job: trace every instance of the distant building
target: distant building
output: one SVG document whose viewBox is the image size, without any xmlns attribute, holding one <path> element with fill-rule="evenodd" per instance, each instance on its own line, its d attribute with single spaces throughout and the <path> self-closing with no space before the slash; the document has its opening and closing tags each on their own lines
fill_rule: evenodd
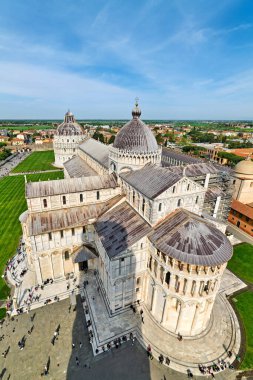
<svg viewBox="0 0 253 380">
<path fill-rule="evenodd" d="M 87 135 L 83 127 L 77 123 L 75 119 L 73 114 L 69 111 L 65 115 L 64 122 L 59 125 L 54 135 L 54 139 L 53 143 L 55 155 L 55 166 L 62 168 L 64 163 L 70 159 L 75 155 L 76 155 L 76 151 L 80 143 L 86 139 Z"/>
<path fill-rule="evenodd" d="M 234 173 L 234 182 L 233 201 L 231 205 L 231 210 L 228 217 L 229 222 L 230 222 L 250 235 L 253 236 L 253 162 L 249 155 L 246 160 L 241 161 L 235 166 Z"/>
<path fill-rule="evenodd" d="M 11 141 L 11 143 L 13 146 L 18 145 L 24 145 L 24 140 L 22 139 L 17 138 L 13 138 Z"/>
</svg>

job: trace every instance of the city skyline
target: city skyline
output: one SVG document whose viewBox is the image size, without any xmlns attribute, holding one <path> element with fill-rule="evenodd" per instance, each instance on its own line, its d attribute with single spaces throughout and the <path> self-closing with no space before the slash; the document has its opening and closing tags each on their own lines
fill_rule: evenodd
<svg viewBox="0 0 253 380">
<path fill-rule="evenodd" d="M 143 119 L 253 119 L 252 103 L 253 99 L 253 74 L 252 65 L 253 27 L 252 16 L 253 4 L 249 1 L 221 1 L 214 6 L 212 1 L 195 1 L 192 5 L 185 1 L 143 1 L 137 2 L 96 1 L 90 2 L 78 1 L 74 3 L 57 1 L 40 3 L 30 0 L 25 3 L 3 1 L 0 19 L 0 50 L 1 54 L 0 67 L 0 119 L 61 119 L 65 111 L 70 108 L 78 119 L 128 119 L 136 96 L 140 98 Z"/>
</svg>

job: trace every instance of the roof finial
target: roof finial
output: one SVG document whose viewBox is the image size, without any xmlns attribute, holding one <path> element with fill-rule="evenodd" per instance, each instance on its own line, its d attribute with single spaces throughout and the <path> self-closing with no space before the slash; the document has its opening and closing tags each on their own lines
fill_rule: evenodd
<svg viewBox="0 0 253 380">
<path fill-rule="evenodd" d="M 141 111 L 139 107 L 138 108 L 139 103 L 139 99 L 137 96 L 135 99 L 135 106 L 132 111 L 132 114 L 133 118 L 139 118 L 141 115 Z"/>
</svg>

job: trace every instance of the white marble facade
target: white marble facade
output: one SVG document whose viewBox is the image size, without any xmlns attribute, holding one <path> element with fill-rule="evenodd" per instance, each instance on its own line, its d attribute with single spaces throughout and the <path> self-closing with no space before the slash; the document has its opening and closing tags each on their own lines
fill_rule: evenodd
<svg viewBox="0 0 253 380">
<path fill-rule="evenodd" d="M 71 169 L 67 171 L 66 179 L 61 180 L 27 184 L 26 195 L 28 210 L 20 216 L 30 270 L 35 271 L 38 285 L 49 278 L 60 280 L 71 273 L 76 274 L 84 269 L 96 269 L 109 307 L 112 314 L 128 307 L 138 301 L 149 310 L 157 324 L 170 332 L 187 336 L 196 336 L 206 329 L 210 321 L 213 304 L 219 288 L 221 277 L 231 252 L 225 236 L 219 237 L 219 241 L 209 243 L 218 246 L 223 244 L 228 252 L 212 265 L 211 260 L 198 264 L 192 264 L 191 261 L 205 253 L 195 251 L 193 238 L 193 248 L 189 246 L 190 255 L 180 253 L 180 261 L 158 247 L 163 236 L 159 237 L 156 244 L 153 236 L 159 223 L 167 219 L 174 215 L 177 222 L 177 210 L 183 210 L 185 219 L 190 212 L 189 221 L 185 222 L 185 228 L 213 229 L 221 234 L 214 226 L 209 228 L 210 221 L 202 222 L 201 215 L 206 191 L 208 186 L 202 185 L 183 175 L 174 178 L 172 183 L 170 177 L 165 177 L 162 190 L 152 195 L 142 190 L 141 186 L 134 184 L 134 179 L 124 174 L 146 169 L 145 164 L 151 164 L 154 172 L 161 164 L 161 150 L 154 141 L 149 142 L 153 152 L 145 152 L 143 161 L 139 160 L 140 153 L 128 149 L 128 154 L 123 157 L 118 147 L 108 149 L 108 160 L 105 159 L 107 148 L 100 143 L 90 139 L 79 146 L 75 145 L 76 153 L 80 160 L 97 174 L 79 178 L 72 178 Z M 146 234 L 139 230 L 135 238 L 135 231 L 126 233 L 126 245 L 115 254 L 111 255 L 97 228 L 97 223 L 104 223 L 105 227 L 109 224 L 102 219 L 108 214 L 117 228 L 121 221 L 113 216 L 114 210 L 118 210 L 124 204 L 128 214 L 134 214 L 134 218 L 146 228 Z M 91 258 L 83 256 L 82 262 L 77 253 L 83 249 L 91 252 Z M 55 153 L 59 160 L 58 138 L 71 138 L 67 133 L 65 137 L 57 136 L 55 143 Z M 124 215 L 122 215 L 122 227 L 117 234 L 124 233 Z M 133 111 L 133 118 L 139 117 L 139 109 Z M 209 242 L 204 240 L 201 247 L 205 250 Z M 112 245 L 116 244 L 111 233 Z M 100 146 L 104 155 L 99 154 Z M 180 252 L 178 247 L 172 252 Z M 60 132 L 64 136 L 64 127 Z M 189 241 L 185 240 L 186 249 Z M 171 230 L 165 233 L 170 236 Z M 220 228 L 217 220 L 216 227 Z M 140 132 L 145 135 L 146 130 Z"/>
</svg>

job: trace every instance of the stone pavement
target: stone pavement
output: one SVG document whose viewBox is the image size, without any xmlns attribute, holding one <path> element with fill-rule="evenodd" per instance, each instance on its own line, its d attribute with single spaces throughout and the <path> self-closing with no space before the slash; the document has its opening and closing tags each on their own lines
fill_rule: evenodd
<svg viewBox="0 0 253 380">
<path fill-rule="evenodd" d="M 194 339 L 185 339 L 179 342 L 176 336 L 167 332 L 164 328 L 158 325 L 148 311 L 142 305 L 144 321 L 142 324 L 139 313 L 134 314 L 130 308 L 120 312 L 113 316 L 108 311 L 108 307 L 102 289 L 98 287 L 97 279 L 92 270 L 85 274 L 81 273 L 81 277 L 76 279 L 55 281 L 51 284 L 44 286 L 43 289 L 35 287 L 34 273 L 29 270 L 24 277 L 21 286 L 16 289 L 18 307 L 23 307 L 25 311 L 29 302 L 28 309 L 34 310 L 44 305 L 49 298 L 53 304 L 56 295 L 60 300 L 68 298 L 71 293 L 78 294 L 81 287 L 81 293 L 86 299 L 82 306 L 88 309 L 88 314 L 83 314 L 83 323 L 86 324 L 87 319 L 92 321 L 92 347 L 94 355 L 98 349 L 100 353 L 106 350 L 107 343 L 111 343 L 116 338 L 125 335 L 129 337 L 131 332 L 136 336 L 145 349 L 149 343 L 151 345 L 153 354 L 156 359 L 162 353 L 164 357 L 169 357 L 171 361 L 170 367 L 184 373 L 189 368 L 195 375 L 199 374 L 198 364 L 209 365 L 221 359 L 232 363 L 240 348 L 240 328 L 235 314 L 230 304 L 226 299 L 226 295 L 231 294 L 246 285 L 230 272 L 226 270 L 223 277 L 219 295 L 215 303 L 210 326 L 206 333 Z M 83 290 L 83 281 L 84 277 L 90 283 Z M 232 357 L 228 359 L 227 351 L 232 351 Z M 39 293 L 39 300 L 35 300 Z"/>
<path fill-rule="evenodd" d="M 88 339 L 88 333 L 84 323 L 84 317 L 81 303 L 78 299 L 76 311 L 69 310 L 69 299 L 58 302 L 36 310 L 33 323 L 30 319 L 34 312 L 15 317 L 14 321 L 5 321 L 0 330 L 0 338 L 3 333 L 5 338 L 0 341 L 0 353 L 4 352 L 10 344 L 10 350 L 6 358 L 0 357 L 0 374 L 4 372 L 3 380 L 37 380 L 41 378 L 41 373 L 50 356 L 50 362 L 48 380 L 134 380 L 182 380 L 187 379 L 186 374 L 176 372 L 171 369 L 160 364 L 155 360 L 148 360 L 145 350 L 135 341 L 133 346 L 129 341 L 118 348 L 94 357 Z M 215 375 L 216 380 L 235 380 L 235 372 L 225 372 Z M 60 333 L 54 347 L 51 343 L 52 336 L 59 323 L 60 325 Z M 21 351 L 16 343 L 25 335 L 26 338 L 25 348 Z M 27 334 L 33 324 L 34 329 L 31 335 Z M 204 378 L 194 375 L 195 380 Z M 79 367 L 76 363 L 76 356 L 79 360 Z M 76 345 L 72 349 L 72 343 Z"/>
<path fill-rule="evenodd" d="M 89 318 L 92 322 L 92 330 L 94 337 L 92 344 L 94 353 L 98 350 L 102 352 L 102 347 L 117 337 L 133 332 L 145 349 L 149 343 L 152 348 L 153 355 L 157 358 L 161 354 L 171 360 L 170 367 L 178 371 L 184 372 L 189 368 L 195 375 L 199 374 L 198 364 L 209 366 L 222 360 L 231 363 L 235 360 L 235 356 L 239 351 L 241 338 L 240 331 L 240 327 L 236 316 L 231 306 L 225 296 L 246 286 L 245 284 L 230 272 L 227 269 L 223 277 L 220 292 L 215 303 L 209 328 L 204 334 L 193 339 L 183 339 L 183 341 L 178 341 L 177 336 L 170 334 L 162 327 L 158 325 L 150 314 L 143 305 L 136 310 L 143 308 L 144 325 L 141 321 L 139 312 L 135 314 L 129 309 L 112 316 L 108 312 L 106 302 L 101 290 L 97 290 L 98 283 L 95 276 L 91 273 L 88 274 L 89 285 L 85 288 L 86 306 L 89 310 Z M 228 359 L 228 351 L 232 351 L 232 357 Z"/>
</svg>

